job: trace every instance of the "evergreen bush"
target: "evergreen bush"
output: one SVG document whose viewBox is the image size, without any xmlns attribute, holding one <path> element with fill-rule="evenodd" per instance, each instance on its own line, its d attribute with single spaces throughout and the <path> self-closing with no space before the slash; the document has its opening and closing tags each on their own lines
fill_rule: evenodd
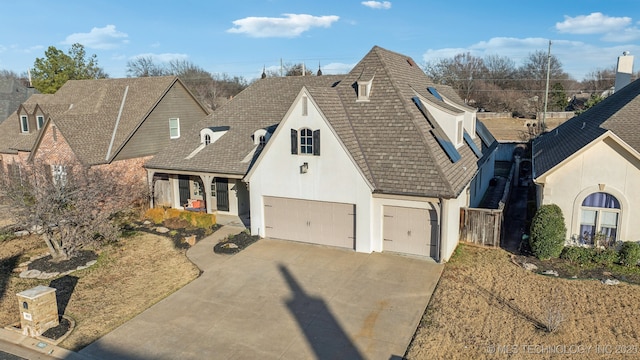
<svg viewBox="0 0 640 360">
<path fill-rule="evenodd" d="M 534 255 L 540 259 L 544 259 L 557 258 L 561 253 L 565 244 L 566 228 L 564 218 L 561 210 L 556 204 L 545 204 L 538 209 L 532 221 L 531 225 L 529 242 Z"/>
<path fill-rule="evenodd" d="M 619 255 L 619 259 L 621 264 L 627 266 L 633 266 L 637 265 L 640 260 L 640 244 L 633 242 L 624 242 L 621 247 Z"/>
</svg>

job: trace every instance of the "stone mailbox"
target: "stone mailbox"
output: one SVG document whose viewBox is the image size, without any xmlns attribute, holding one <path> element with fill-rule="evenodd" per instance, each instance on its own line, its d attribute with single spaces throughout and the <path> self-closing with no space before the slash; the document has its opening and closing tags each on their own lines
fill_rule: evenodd
<svg viewBox="0 0 640 360">
<path fill-rule="evenodd" d="M 48 329 L 59 325 L 59 320 L 56 296 L 56 289 L 49 287 L 40 285 L 17 294 L 20 312 L 21 326 L 23 335 L 35 337 L 40 335 Z"/>
</svg>

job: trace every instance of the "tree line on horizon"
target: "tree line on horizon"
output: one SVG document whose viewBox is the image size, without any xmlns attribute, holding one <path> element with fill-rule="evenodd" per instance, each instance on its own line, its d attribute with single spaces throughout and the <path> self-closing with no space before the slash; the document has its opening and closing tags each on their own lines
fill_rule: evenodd
<svg viewBox="0 0 640 360">
<path fill-rule="evenodd" d="M 468 52 L 424 63 L 422 67 L 426 74 L 436 83 L 451 86 L 470 105 L 483 111 L 500 112 L 511 112 L 516 116 L 530 117 L 543 110 L 546 85 L 547 60 L 550 60 L 548 111 L 580 110 L 599 102 L 602 94 L 613 86 L 615 78 L 615 66 L 591 71 L 582 81 L 575 80 L 565 72 L 559 59 L 553 54 L 549 55 L 543 51 L 535 51 L 527 56 L 520 67 L 509 57 L 496 55 L 477 57 Z M 149 55 L 128 60 L 126 71 L 127 77 L 165 76 L 177 75 L 196 97 L 213 111 L 251 84 L 242 76 L 231 76 L 227 74 L 212 74 L 201 67 L 187 60 L 173 60 L 167 63 L 158 63 Z M 97 55 L 87 55 L 83 44 L 73 44 L 67 54 L 51 45 L 45 52 L 43 58 L 36 58 L 30 75 L 33 87 L 42 93 L 54 93 L 68 80 L 109 78 L 108 74 L 98 64 Z M 281 71 L 265 71 L 263 77 L 287 76 L 312 75 L 302 64 L 283 64 Z M 0 70 L 0 78 L 15 78 L 30 86 L 27 74 L 20 74 L 7 70 Z M 588 100 L 578 104 L 570 102 L 576 95 L 586 93 Z"/>
</svg>

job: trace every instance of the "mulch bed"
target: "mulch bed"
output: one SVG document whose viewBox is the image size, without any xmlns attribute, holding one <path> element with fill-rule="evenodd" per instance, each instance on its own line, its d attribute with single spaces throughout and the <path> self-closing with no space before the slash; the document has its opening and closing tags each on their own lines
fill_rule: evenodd
<svg viewBox="0 0 640 360">
<path fill-rule="evenodd" d="M 74 270 L 79 266 L 84 266 L 88 261 L 96 260 L 98 256 L 95 252 L 87 250 L 79 250 L 71 259 L 54 262 L 51 255 L 32 261 L 28 266 L 28 270 L 37 270 L 49 273 L 57 272 L 62 273 L 67 271 Z"/>
<path fill-rule="evenodd" d="M 233 254 L 237 253 L 255 242 L 259 239 L 259 236 L 252 236 L 246 232 L 242 232 L 238 234 L 230 237 L 222 241 L 215 245 L 213 249 L 215 253 L 228 254 Z M 231 246 L 229 245 L 234 244 L 238 247 Z"/>
<path fill-rule="evenodd" d="M 71 324 L 69 320 L 64 317 L 60 317 L 58 326 L 51 328 L 42 333 L 43 337 L 53 340 L 59 340 L 62 336 L 66 335 L 70 328 Z"/>
</svg>

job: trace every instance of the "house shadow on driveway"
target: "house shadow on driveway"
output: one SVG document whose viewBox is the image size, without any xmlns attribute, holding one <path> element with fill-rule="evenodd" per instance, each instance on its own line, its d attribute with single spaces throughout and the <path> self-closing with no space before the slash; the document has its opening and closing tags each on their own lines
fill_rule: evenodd
<svg viewBox="0 0 640 360">
<path fill-rule="evenodd" d="M 359 360 L 364 358 L 354 344 L 350 341 L 348 336 L 338 322 L 323 299 L 321 298 L 308 295 L 285 265 L 280 264 L 279 269 L 293 294 L 293 297 L 286 301 L 286 305 L 292 315 L 296 320 L 306 339 L 317 359 L 346 359 Z"/>
</svg>

